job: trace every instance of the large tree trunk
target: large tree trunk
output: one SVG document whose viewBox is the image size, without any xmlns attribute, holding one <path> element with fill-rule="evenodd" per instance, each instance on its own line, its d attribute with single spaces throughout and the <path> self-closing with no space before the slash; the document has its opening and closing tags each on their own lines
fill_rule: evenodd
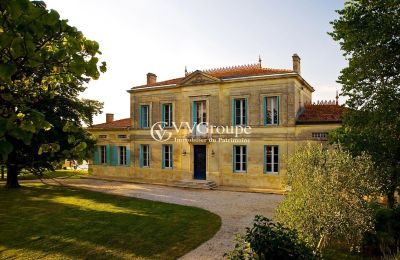
<svg viewBox="0 0 400 260">
<path fill-rule="evenodd" d="M 7 167 L 7 179 L 6 183 L 5 188 L 16 188 L 20 187 L 19 183 L 18 182 L 18 175 L 19 171 L 18 167 L 10 165 L 8 166 Z"/>
</svg>

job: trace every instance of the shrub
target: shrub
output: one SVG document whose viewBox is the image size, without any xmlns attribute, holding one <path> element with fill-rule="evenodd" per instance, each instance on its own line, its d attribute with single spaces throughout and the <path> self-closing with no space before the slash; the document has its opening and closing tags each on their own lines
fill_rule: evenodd
<svg viewBox="0 0 400 260">
<path fill-rule="evenodd" d="M 300 240 L 295 230 L 288 229 L 279 223 L 275 223 L 263 216 L 257 215 L 254 220 L 253 226 L 250 228 L 246 228 L 246 234 L 243 236 L 238 236 L 236 239 L 237 242 L 234 250 L 226 254 L 227 259 L 235 260 L 270 259 L 316 259 L 319 257 L 314 254 L 312 250 L 304 241 Z"/>
</svg>

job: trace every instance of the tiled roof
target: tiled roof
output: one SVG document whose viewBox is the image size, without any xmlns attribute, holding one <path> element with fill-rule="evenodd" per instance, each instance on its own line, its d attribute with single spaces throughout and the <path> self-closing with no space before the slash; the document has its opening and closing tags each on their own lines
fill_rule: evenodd
<svg viewBox="0 0 400 260">
<path fill-rule="evenodd" d="M 237 66 L 227 67 L 214 69 L 200 70 L 203 72 L 210 75 L 220 79 L 227 79 L 232 78 L 253 76 L 264 75 L 269 75 L 287 73 L 292 73 L 294 70 L 282 69 L 263 68 L 258 62 L 257 64 L 253 64 Z M 162 81 L 147 85 L 137 86 L 140 87 L 161 86 L 165 85 L 178 84 L 184 80 L 188 76 L 194 72 L 188 73 L 183 77 Z"/>
<path fill-rule="evenodd" d="M 122 119 L 113 121 L 108 123 L 103 123 L 95 125 L 93 125 L 89 128 L 92 128 L 97 129 L 95 128 L 102 129 L 109 129 L 122 128 L 126 128 L 130 127 L 130 118 L 125 118 L 127 119 Z"/>
<path fill-rule="evenodd" d="M 341 123 L 341 116 L 343 111 L 343 107 L 339 106 L 335 101 L 319 102 L 315 104 L 305 104 L 303 113 L 298 117 L 297 124 L 303 124 L 324 123 Z"/>
</svg>

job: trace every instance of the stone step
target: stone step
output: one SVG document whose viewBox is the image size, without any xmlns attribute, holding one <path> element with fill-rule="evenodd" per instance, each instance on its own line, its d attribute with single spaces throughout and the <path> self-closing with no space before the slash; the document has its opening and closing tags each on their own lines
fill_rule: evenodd
<svg viewBox="0 0 400 260">
<path fill-rule="evenodd" d="M 183 180 L 175 182 L 175 185 L 179 187 L 186 188 L 205 189 L 214 189 L 218 186 L 217 185 L 214 181 L 200 180 Z"/>
</svg>

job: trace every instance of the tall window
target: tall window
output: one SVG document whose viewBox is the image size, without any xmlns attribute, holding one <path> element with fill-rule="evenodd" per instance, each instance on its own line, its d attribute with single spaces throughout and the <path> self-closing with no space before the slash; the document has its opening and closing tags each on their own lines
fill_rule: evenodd
<svg viewBox="0 0 400 260">
<path fill-rule="evenodd" d="M 163 165 L 162 163 L 163 168 L 172 168 L 173 166 L 173 149 L 172 145 L 163 145 L 162 148 L 162 159 Z"/>
<path fill-rule="evenodd" d="M 167 104 L 163 104 L 162 107 L 162 120 L 164 124 L 164 127 L 171 127 L 172 125 L 173 116 L 172 105 L 173 104 L 169 103 Z"/>
<path fill-rule="evenodd" d="M 126 155 L 127 155 L 126 150 L 127 152 L 126 147 L 127 146 L 119 146 L 118 149 L 118 164 L 121 165 L 125 165 L 127 164 L 127 160 Z"/>
<path fill-rule="evenodd" d="M 276 145 L 266 145 L 265 148 L 265 172 L 268 173 L 278 173 L 279 169 L 279 147 Z"/>
<path fill-rule="evenodd" d="M 193 104 L 193 123 L 198 123 L 196 124 L 205 123 L 207 122 L 206 101 L 205 100 L 201 101 L 195 101 Z"/>
<path fill-rule="evenodd" d="M 141 128 L 145 128 L 149 127 L 150 121 L 150 106 L 148 105 L 141 105 L 140 108 L 140 126 Z"/>
<path fill-rule="evenodd" d="M 234 145 L 233 148 L 233 159 L 234 167 L 233 165 L 234 171 L 235 172 L 246 172 L 247 168 L 247 146 L 241 145 Z"/>
<path fill-rule="evenodd" d="M 246 125 L 247 123 L 247 100 L 244 98 L 240 99 L 234 99 L 233 102 L 233 121 L 234 125 Z"/>
<path fill-rule="evenodd" d="M 149 145 L 143 144 L 140 147 L 140 166 L 143 167 L 149 167 L 150 165 L 150 150 Z"/>
<path fill-rule="evenodd" d="M 279 97 L 277 96 L 273 96 L 275 97 L 265 97 L 264 100 L 264 120 L 265 125 L 278 125 L 279 123 Z"/>
<path fill-rule="evenodd" d="M 100 146 L 99 145 L 100 156 L 100 160 L 99 160 L 101 164 L 105 164 L 106 162 L 107 155 L 106 152 L 106 146 L 104 145 Z"/>
</svg>

